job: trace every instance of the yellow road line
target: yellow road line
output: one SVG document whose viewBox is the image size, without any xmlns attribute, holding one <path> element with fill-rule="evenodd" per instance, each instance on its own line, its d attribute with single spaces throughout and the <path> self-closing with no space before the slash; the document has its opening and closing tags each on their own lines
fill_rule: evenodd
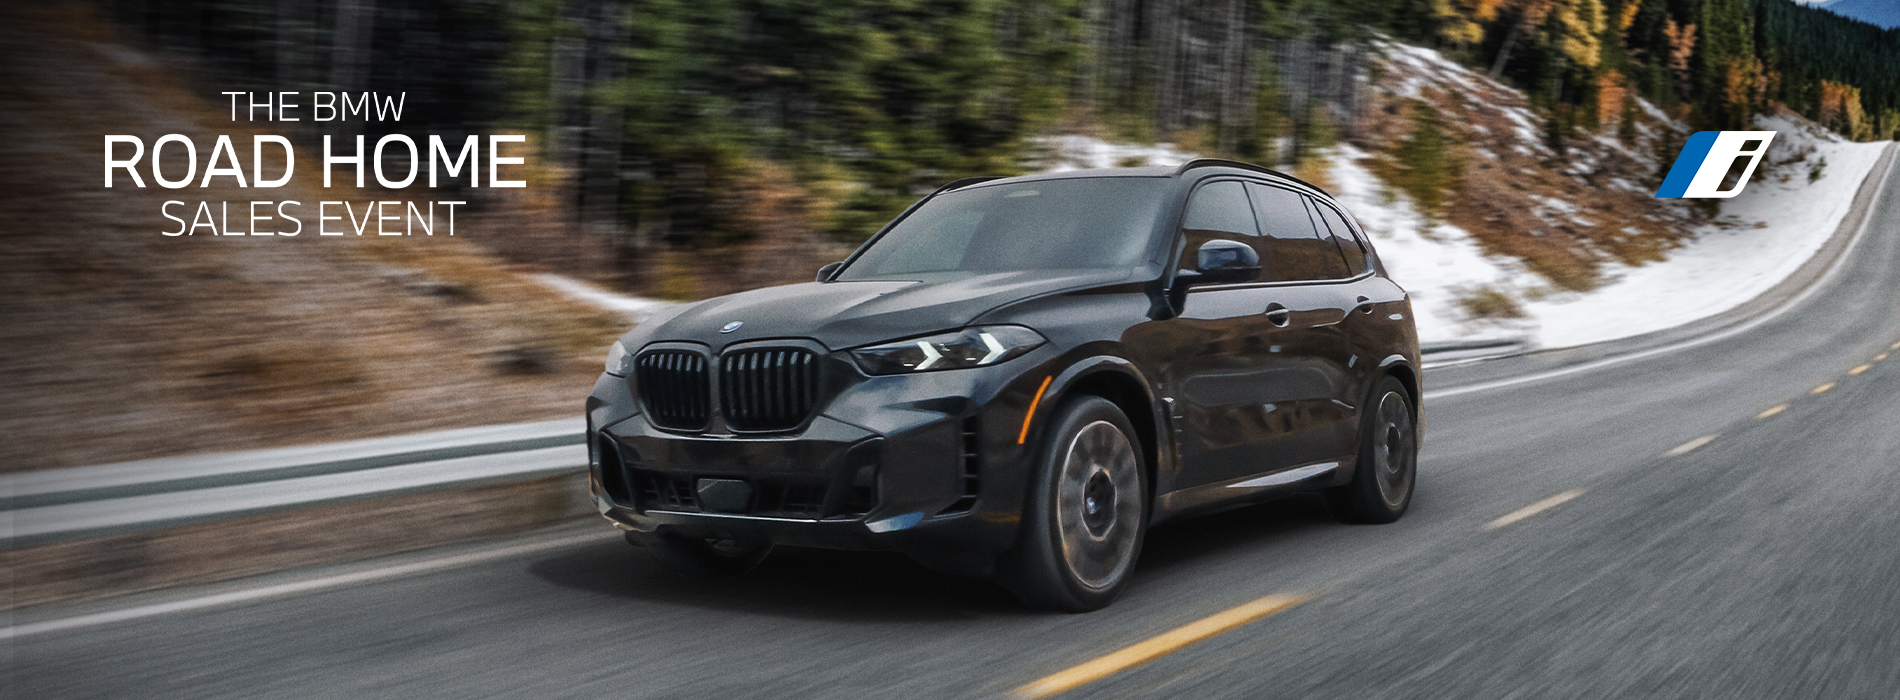
<svg viewBox="0 0 1900 700">
<path fill-rule="evenodd" d="M 1887 359 L 1889 355 L 1885 352 L 1884 352 L 1877 355 L 1873 358 L 1875 362 L 1883 361 Z"/>
<path fill-rule="evenodd" d="M 1827 392 L 1836 386 L 1836 383 L 1832 382 L 1828 382 L 1814 388 L 1810 393 L 1812 395 L 1818 395 Z"/>
<path fill-rule="evenodd" d="M 1047 676 L 1019 688 L 1014 693 L 1015 697 L 1029 699 L 1051 697 L 1153 661 L 1188 646 L 1219 635 L 1256 620 L 1287 610 L 1308 600 L 1307 596 L 1281 593 L 1269 595 L 1193 622 L 1095 659 Z"/>
<path fill-rule="evenodd" d="M 1489 531 L 1510 525 L 1531 517 L 1581 496 L 1585 493 L 1586 489 L 1573 489 L 1536 502 L 1493 520 L 1485 524 L 1482 529 Z"/>
<path fill-rule="evenodd" d="M 1890 344 L 1889 350 L 1900 350 L 1900 341 L 1898 341 L 1891 345 Z"/>
<path fill-rule="evenodd" d="M 1786 410 L 1790 404 L 1783 403 L 1769 408 L 1757 414 L 1756 419 L 1765 419 L 1778 414 Z"/>
<path fill-rule="evenodd" d="M 1863 364 L 1852 369 L 1847 373 L 1851 376 L 1857 376 L 1867 371 L 1872 366 L 1869 364 Z"/>
</svg>

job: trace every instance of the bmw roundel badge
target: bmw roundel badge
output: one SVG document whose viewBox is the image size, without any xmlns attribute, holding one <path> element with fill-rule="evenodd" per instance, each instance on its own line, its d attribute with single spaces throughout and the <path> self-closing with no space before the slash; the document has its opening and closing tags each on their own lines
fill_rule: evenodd
<svg viewBox="0 0 1900 700">
<path fill-rule="evenodd" d="M 735 320 L 726 324 L 719 329 L 719 333 L 730 333 L 735 331 L 744 325 L 744 322 Z"/>
</svg>

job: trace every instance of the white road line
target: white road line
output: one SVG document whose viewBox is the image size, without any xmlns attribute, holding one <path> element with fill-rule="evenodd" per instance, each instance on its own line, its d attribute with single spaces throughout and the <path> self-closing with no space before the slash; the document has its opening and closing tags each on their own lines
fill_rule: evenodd
<svg viewBox="0 0 1900 700">
<path fill-rule="evenodd" d="M 1482 529 L 1487 531 L 1501 528 L 1519 522 L 1574 499 L 1584 494 L 1587 489 L 1573 489 L 1536 502 L 1500 517 L 1485 524 Z"/>
<path fill-rule="evenodd" d="M 1900 156 L 1897 156 L 1882 177 L 1868 206 L 1867 214 L 1847 245 L 1824 274 L 1795 296 L 1775 309 L 1748 322 L 1721 332 L 1647 350 L 1539 373 L 1457 387 L 1424 391 L 1424 399 L 1443 398 L 1548 380 L 1683 350 L 1727 339 L 1750 331 L 1776 319 L 1800 305 L 1830 283 L 1846 266 L 1874 220 L 1875 209 L 1885 192 L 1888 180 L 1895 169 L 1900 166 Z M 1900 342 L 1896 342 L 1891 349 L 1900 350 Z"/>
<path fill-rule="evenodd" d="M 32 635 L 128 621 L 156 616 L 323 590 L 437 571 L 602 540 L 602 533 L 591 533 L 437 558 L 382 568 L 229 592 L 189 599 L 10 626 L 0 629 L 0 643 Z"/>
<path fill-rule="evenodd" d="M 1680 456 L 1713 442 L 1718 436 L 1712 434 L 1696 438 L 1675 447 L 1664 453 L 1664 457 L 1675 457 Z"/>
</svg>

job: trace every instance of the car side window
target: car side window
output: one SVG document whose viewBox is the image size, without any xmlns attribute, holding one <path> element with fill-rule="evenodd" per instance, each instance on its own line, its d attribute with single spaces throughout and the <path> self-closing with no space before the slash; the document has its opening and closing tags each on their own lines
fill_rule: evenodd
<svg viewBox="0 0 1900 700">
<path fill-rule="evenodd" d="M 1336 279 L 1348 276 L 1345 262 L 1329 235 L 1316 226 L 1302 195 L 1286 189 L 1259 184 L 1249 183 L 1248 187 L 1266 243 L 1266 249 L 1262 254 L 1264 278 L 1270 281 L 1302 281 Z"/>
<path fill-rule="evenodd" d="M 1266 252 L 1262 249 L 1260 232 L 1243 183 L 1236 181 L 1217 181 L 1200 187 L 1194 191 L 1188 203 L 1182 226 L 1187 244 L 1179 264 L 1180 269 L 1192 270 L 1197 267 L 1199 247 L 1211 239 L 1227 239 L 1254 246 L 1264 262 Z"/>
<path fill-rule="evenodd" d="M 1318 212 L 1322 221 L 1330 229 L 1347 264 L 1348 276 L 1354 276 L 1364 272 L 1368 269 L 1367 256 L 1362 243 L 1355 235 L 1340 213 L 1328 204 L 1314 200 L 1313 205 Z"/>
</svg>

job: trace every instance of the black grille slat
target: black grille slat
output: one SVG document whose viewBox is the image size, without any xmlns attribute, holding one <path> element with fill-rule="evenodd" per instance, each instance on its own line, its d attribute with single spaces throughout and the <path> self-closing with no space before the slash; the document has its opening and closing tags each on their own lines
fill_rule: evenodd
<svg viewBox="0 0 1900 700">
<path fill-rule="evenodd" d="M 683 350 L 654 350 L 641 355 L 636 361 L 636 380 L 641 398 L 654 424 L 668 429 L 692 430 L 705 428 L 710 413 L 709 398 L 710 381 L 704 356 L 694 352 Z"/>
<path fill-rule="evenodd" d="M 743 479 L 755 489 L 753 501 L 743 514 L 751 516 L 808 519 L 821 519 L 836 515 L 859 516 L 870 509 L 869 501 L 851 503 L 835 512 L 827 512 L 825 502 L 832 485 L 827 482 L 807 477 L 788 477 L 768 476 Z M 628 469 L 638 501 L 637 506 L 642 512 L 654 510 L 691 513 L 705 512 L 698 500 L 695 485 L 700 476 L 634 469 Z M 734 478 L 728 474 L 711 478 Z"/>
<path fill-rule="evenodd" d="M 760 348 L 731 351 L 720 359 L 720 409 L 731 429 L 744 432 L 766 432 L 792 430 L 803 424 L 815 407 L 818 377 L 816 354 L 801 348 Z M 642 400 L 655 426 L 675 430 L 698 430 L 706 428 L 711 410 L 711 380 L 706 356 L 692 350 L 663 350 L 645 352 L 635 361 L 635 377 Z"/>
<path fill-rule="evenodd" d="M 814 353 L 799 348 L 765 348 L 740 350 L 727 353 L 721 363 L 721 384 L 722 412 L 732 430 L 757 432 L 791 430 L 802 424 L 814 408 L 817 376 Z"/>
</svg>

